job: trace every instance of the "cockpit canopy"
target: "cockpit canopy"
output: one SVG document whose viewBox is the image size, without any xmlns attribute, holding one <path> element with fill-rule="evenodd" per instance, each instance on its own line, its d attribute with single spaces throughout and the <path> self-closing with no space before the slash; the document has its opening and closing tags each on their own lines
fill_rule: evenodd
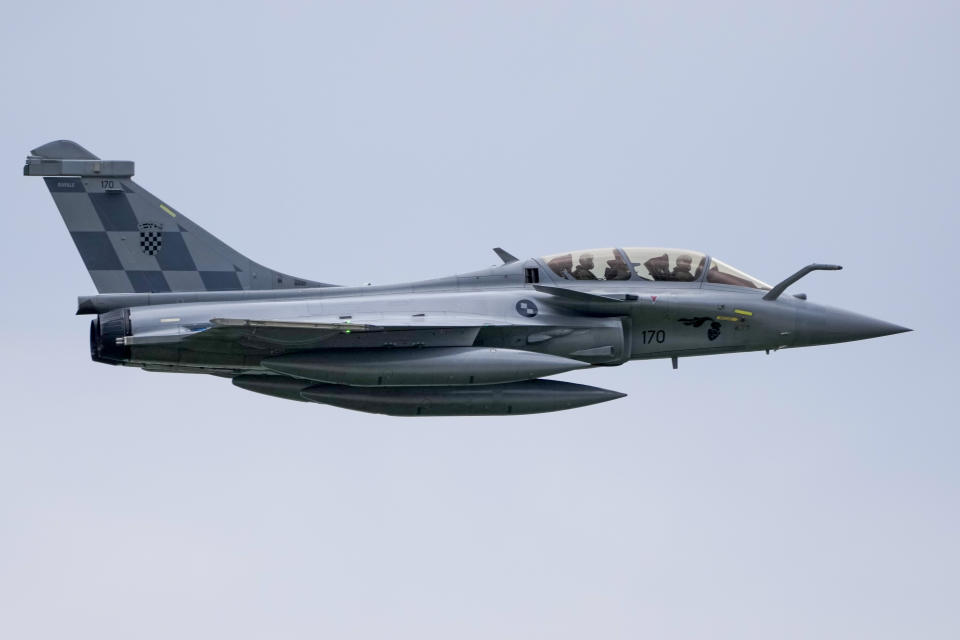
<svg viewBox="0 0 960 640">
<path fill-rule="evenodd" d="M 721 261 L 699 252 L 681 249 L 642 247 L 591 249 L 546 256 L 542 259 L 556 276 L 570 280 L 604 281 L 617 280 L 636 280 L 678 282 L 699 282 L 704 280 L 709 283 L 769 290 L 769 285 Z"/>
</svg>

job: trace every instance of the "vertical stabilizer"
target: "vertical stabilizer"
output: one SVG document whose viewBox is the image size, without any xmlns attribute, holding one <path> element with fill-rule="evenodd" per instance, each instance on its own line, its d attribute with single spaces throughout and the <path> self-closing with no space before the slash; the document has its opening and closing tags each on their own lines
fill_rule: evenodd
<svg viewBox="0 0 960 640">
<path fill-rule="evenodd" d="M 126 293 L 255 290 L 324 287 L 332 285 L 287 275 L 260 265 L 236 251 L 134 182 L 134 163 L 130 161 L 104 161 L 73 141 L 59 140 L 32 150 L 24 168 L 24 175 L 43 177 L 99 293 Z"/>
</svg>

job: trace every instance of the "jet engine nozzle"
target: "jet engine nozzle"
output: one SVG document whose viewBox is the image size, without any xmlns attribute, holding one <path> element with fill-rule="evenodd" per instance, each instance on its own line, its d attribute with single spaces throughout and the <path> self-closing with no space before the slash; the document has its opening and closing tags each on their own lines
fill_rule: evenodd
<svg viewBox="0 0 960 640">
<path fill-rule="evenodd" d="M 96 319 L 91 322 L 90 333 L 90 348 L 92 361 L 115 365 L 120 364 L 130 359 L 130 347 L 123 344 L 122 339 L 131 334 L 130 327 L 130 313 L 128 308 L 122 308 L 98 315 Z"/>
</svg>

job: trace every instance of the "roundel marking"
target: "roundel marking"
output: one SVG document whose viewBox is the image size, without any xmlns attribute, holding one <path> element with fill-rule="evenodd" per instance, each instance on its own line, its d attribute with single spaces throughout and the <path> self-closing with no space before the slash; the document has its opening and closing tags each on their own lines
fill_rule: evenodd
<svg viewBox="0 0 960 640">
<path fill-rule="evenodd" d="M 517 312 L 521 315 L 527 317 L 533 317 L 537 315 L 538 309 L 535 303 L 528 299 L 522 299 L 517 302 L 515 307 Z"/>
</svg>

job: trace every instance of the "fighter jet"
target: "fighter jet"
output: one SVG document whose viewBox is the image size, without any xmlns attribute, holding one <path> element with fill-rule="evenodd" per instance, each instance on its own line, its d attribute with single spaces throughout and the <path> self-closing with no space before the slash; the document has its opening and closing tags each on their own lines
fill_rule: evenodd
<svg viewBox="0 0 960 640">
<path fill-rule="evenodd" d="M 501 248 L 494 249 L 504 264 L 478 271 L 430 280 L 382 286 L 339 286 L 288 275 L 250 260 L 135 183 L 133 161 L 102 160 L 74 142 L 59 140 L 34 149 L 26 160 L 24 175 L 43 177 L 99 294 L 79 297 L 77 314 L 91 314 L 90 349 L 93 361 L 157 372 L 203 373 L 228 378 L 239 388 L 281 398 L 396 416 L 444 416 L 533 414 L 581 407 L 624 397 L 616 391 L 543 378 L 582 368 L 618 366 L 631 360 L 670 359 L 677 369 L 678 358 L 829 344 L 909 332 L 905 327 L 808 301 L 804 294 L 783 295 L 788 287 L 813 270 L 840 270 L 837 265 L 809 264 L 773 287 L 704 252 L 674 248 L 614 247 L 569 252 L 520 260 Z"/>
</svg>

